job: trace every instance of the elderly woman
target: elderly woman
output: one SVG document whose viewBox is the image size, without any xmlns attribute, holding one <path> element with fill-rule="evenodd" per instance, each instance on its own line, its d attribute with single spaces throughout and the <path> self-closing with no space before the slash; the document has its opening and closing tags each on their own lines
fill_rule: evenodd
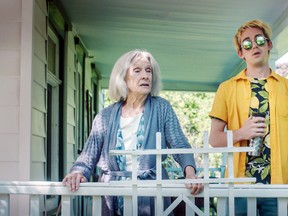
<svg viewBox="0 0 288 216">
<path fill-rule="evenodd" d="M 140 50 L 133 50 L 120 57 L 115 64 L 110 78 L 109 87 L 109 93 L 111 98 L 118 101 L 109 106 L 96 115 L 91 132 L 81 154 L 72 167 L 69 174 L 63 179 L 63 184 L 68 186 L 72 191 L 76 191 L 79 187 L 80 182 L 87 182 L 97 163 L 101 171 L 99 181 L 103 182 L 107 182 L 111 180 L 122 180 L 131 177 L 132 165 L 132 161 L 131 156 L 119 156 L 109 155 L 109 151 L 115 149 L 156 149 L 156 132 L 161 132 L 162 148 L 189 148 L 191 147 L 182 131 L 178 120 L 169 102 L 162 98 L 157 96 L 160 90 L 160 69 L 158 64 L 152 55 L 148 52 Z M 138 179 L 156 179 L 156 159 L 155 155 L 141 155 L 138 159 Z M 186 178 L 192 179 L 196 178 L 195 171 L 195 162 L 192 154 L 180 154 L 174 155 L 174 159 L 178 162 L 183 169 Z M 119 215 L 123 214 L 123 201 L 122 197 L 106 197 L 103 206 L 103 215 Z M 151 197 L 138 197 L 138 215 L 154 215 L 154 203 Z M 203 184 L 192 184 L 187 186 L 193 195 L 201 192 L 203 188 Z M 162 175 L 163 180 L 168 178 L 167 172 L 163 168 Z M 165 198 L 165 206 L 169 205 L 169 198 Z"/>
</svg>

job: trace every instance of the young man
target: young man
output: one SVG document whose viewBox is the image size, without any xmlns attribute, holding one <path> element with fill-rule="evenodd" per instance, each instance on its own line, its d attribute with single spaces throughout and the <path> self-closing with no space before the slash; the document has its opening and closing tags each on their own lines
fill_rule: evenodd
<svg viewBox="0 0 288 216">
<path fill-rule="evenodd" d="M 243 24 L 238 30 L 234 37 L 234 46 L 239 57 L 245 61 L 247 67 L 236 76 L 220 84 L 214 99 L 214 103 L 211 111 L 209 115 L 211 119 L 210 144 L 214 147 L 220 147 L 227 146 L 227 141 L 225 127 L 233 132 L 233 142 L 234 146 L 248 146 L 250 140 L 256 137 L 263 137 L 259 156 L 251 155 L 248 153 L 234 153 L 234 161 L 235 177 L 256 177 L 256 183 L 271 184 L 288 184 L 288 138 L 287 134 L 288 128 L 288 80 L 276 74 L 269 68 L 269 54 L 273 46 L 271 39 L 272 32 L 269 25 L 259 20 L 252 20 Z M 277 215 L 277 200 L 273 198 L 262 199 L 257 198 L 257 206 L 260 215 Z M 247 215 L 247 204 L 246 199 L 235 199 L 235 211 L 236 215 Z M 253 117 L 252 113 L 261 113 L 263 117 Z"/>
</svg>

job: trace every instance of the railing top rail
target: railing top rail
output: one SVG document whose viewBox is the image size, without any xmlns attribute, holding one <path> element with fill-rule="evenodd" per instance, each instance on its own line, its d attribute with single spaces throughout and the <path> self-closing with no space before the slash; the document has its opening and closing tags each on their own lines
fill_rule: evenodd
<svg viewBox="0 0 288 216">
<path fill-rule="evenodd" d="M 0 194 L 19 194 L 42 195 L 52 194 L 55 195 L 84 196 L 116 195 L 132 195 L 133 191 L 130 184 L 125 185 L 101 183 L 81 183 L 81 186 L 78 191 L 72 192 L 65 186 L 63 186 L 61 182 L 21 182 L 2 182 L 0 184 Z M 234 184 L 233 192 L 236 198 L 237 197 L 288 197 L 288 185 L 269 185 L 247 184 Z M 177 196 L 177 194 L 182 193 L 188 196 L 193 196 L 184 184 L 167 184 L 163 183 L 161 193 L 165 196 Z M 209 196 L 228 197 L 231 189 L 228 184 L 209 184 Z M 137 189 L 141 196 L 156 196 L 159 188 L 157 185 L 137 185 Z M 196 197 L 204 197 L 204 192 L 195 196 Z M 262 192 L 264 188 L 266 193 L 259 193 L 259 189 Z"/>
<path fill-rule="evenodd" d="M 0 188 L 7 187 L 25 187 L 23 186 L 32 187 L 42 186 L 45 187 L 62 187 L 68 190 L 66 186 L 63 186 L 62 182 L 39 181 L 0 181 Z M 177 180 L 162 180 L 163 187 L 181 187 L 185 188 L 184 184 L 193 181 L 200 181 L 205 183 L 212 182 L 209 186 L 211 188 L 228 188 L 230 184 L 214 184 L 215 179 L 206 180 L 204 179 L 192 179 L 188 180 L 182 179 Z M 288 189 L 288 184 L 239 184 L 235 183 L 237 184 L 233 184 L 235 189 L 241 188 L 250 189 Z M 127 186 L 131 187 L 131 181 L 112 181 L 108 183 L 98 182 L 92 182 L 80 183 L 80 189 L 83 187 L 110 187 Z M 141 187 L 157 187 L 158 181 L 156 180 L 146 180 L 144 181 L 140 180 L 136 183 Z M 235 179 L 237 183 L 237 178 L 235 178 Z M 248 178 L 243 178 L 246 179 Z"/>
<path fill-rule="evenodd" d="M 199 154 L 210 153 L 218 153 L 239 152 L 247 152 L 254 151 L 256 147 L 220 147 L 216 148 L 208 147 L 209 148 L 202 147 L 204 148 L 186 148 L 160 149 L 156 149 L 128 150 L 111 150 L 110 149 L 109 154 L 114 155 L 154 155 L 179 154 L 188 154 L 195 153 Z"/>
<path fill-rule="evenodd" d="M 21 187 L 25 186 L 30 187 L 35 187 L 39 186 L 48 187 L 62 187 L 68 190 L 66 186 L 63 186 L 62 182 L 40 181 L 0 181 L 0 186 L 1 188 L 6 187 Z M 288 184 L 234 184 L 234 188 L 237 189 L 244 189 L 242 188 L 249 189 L 288 189 Z M 109 187 L 122 186 L 120 187 L 127 185 L 131 187 L 131 182 L 126 181 L 126 183 L 119 181 L 112 181 L 108 183 L 98 182 L 92 182 L 80 183 L 81 187 L 79 189 L 83 187 Z M 162 180 L 163 184 L 162 183 L 163 187 L 180 187 L 186 188 L 184 187 L 186 186 L 182 184 L 185 183 L 189 182 L 194 179 L 190 179 L 192 180 L 178 179 L 180 180 Z M 142 181 L 140 180 L 138 184 L 138 185 L 143 187 L 147 186 L 147 182 L 155 182 L 151 184 L 148 184 L 149 187 L 156 187 L 157 185 L 157 181 L 155 180 L 148 180 Z M 228 188 L 230 184 L 214 184 L 214 179 L 209 179 L 213 182 L 208 186 L 211 188 Z M 206 183 L 207 181 L 203 179 L 198 179 L 199 181 L 204 182 Z"/>
</svg>

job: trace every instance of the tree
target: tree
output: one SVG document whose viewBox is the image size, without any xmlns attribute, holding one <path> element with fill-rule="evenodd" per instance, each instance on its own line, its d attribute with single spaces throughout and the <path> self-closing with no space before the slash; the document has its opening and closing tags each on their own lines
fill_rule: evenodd
<svg viewBox="0 0 288 216">
<path fill-rule="evenodd" d="M 183 131 L 192 147 L 195 148 L 200 148 L 204 146 L 203 137 L 204 133 L 206 130 L 209 134 L 211 121 L 208 115 L 212 106 L 213 101 L 215 93 L 197 92 L 164 91 L 159 95 L 168 100 L 171 104 L 180 122 Z M 221 154 L 209 154 L 210 163 L 209 167 L 218 167 L 221 163 Z M 202 155 L 194 155 L 198 167 L 203 167 L 203 160 Z M 169 157 L 165 163 L 169 166 L 173 166 L 173 160 Z"/>
</svg>

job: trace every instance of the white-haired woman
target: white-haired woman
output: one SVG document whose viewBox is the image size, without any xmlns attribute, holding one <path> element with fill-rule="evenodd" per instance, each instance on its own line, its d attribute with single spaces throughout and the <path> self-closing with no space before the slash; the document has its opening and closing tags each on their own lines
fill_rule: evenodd
<svg viewBox="0 0 288 216">
<path fill-rule="evenodd" d="M 87 182 L 97 163 L 100 170 L 99 182 L 107 182 L 111 180 L 123 180 L 131 177 L 132 165 L 132 161 L 131 156 L 116 155 L 109 155 L 109 151 L 113 149 L 156 149 L 156 132 L 161 132 L 162 148 L 189 148 L 191 147 L 182 131 L 177 117 L 168 101 L 158 96 L 161 86 L 159 65 L 154 58 L 149 52 L 141 50 L 133 50 L 122 55 L 115 64 L 110 77 L 109 88 L 110 97 L 116 101 L 115 103 L 102 110 L 94 119 L 92 129 L 81 154 L 73 165 L 69 173 L 63 180 L 63 184 L 68 186 L 73 192 L 78 189 L 81 182 Z M 144 180 L 156 178 L 156 159 L 155 155 L 141 155 L 138 159 L 138 179 Z M 106 197 L 103 201 L 102 215 L 123 215 L 123 197 Z M 174 155 L 174 159 L 178 162 L 183 169 L 186 178 L 192 179 L 196 178 L 194 158 L 192 154 L 180 154 Z M 155 211 L 153 198 L 149 197 L 138 197 L 138 215 L 154 215 Z M 187 186 L 193 195 L 203 191 L 203 184 L 192 184 Z M 163 180 L 168 178 L 167 172 L 163 168 L 162 175 Z M 170 199 L 165 197 L 164 206 L 169 205 Z M 163 161 L 166 157 L 167 156 L 163 156 Z"/>
</svg>

